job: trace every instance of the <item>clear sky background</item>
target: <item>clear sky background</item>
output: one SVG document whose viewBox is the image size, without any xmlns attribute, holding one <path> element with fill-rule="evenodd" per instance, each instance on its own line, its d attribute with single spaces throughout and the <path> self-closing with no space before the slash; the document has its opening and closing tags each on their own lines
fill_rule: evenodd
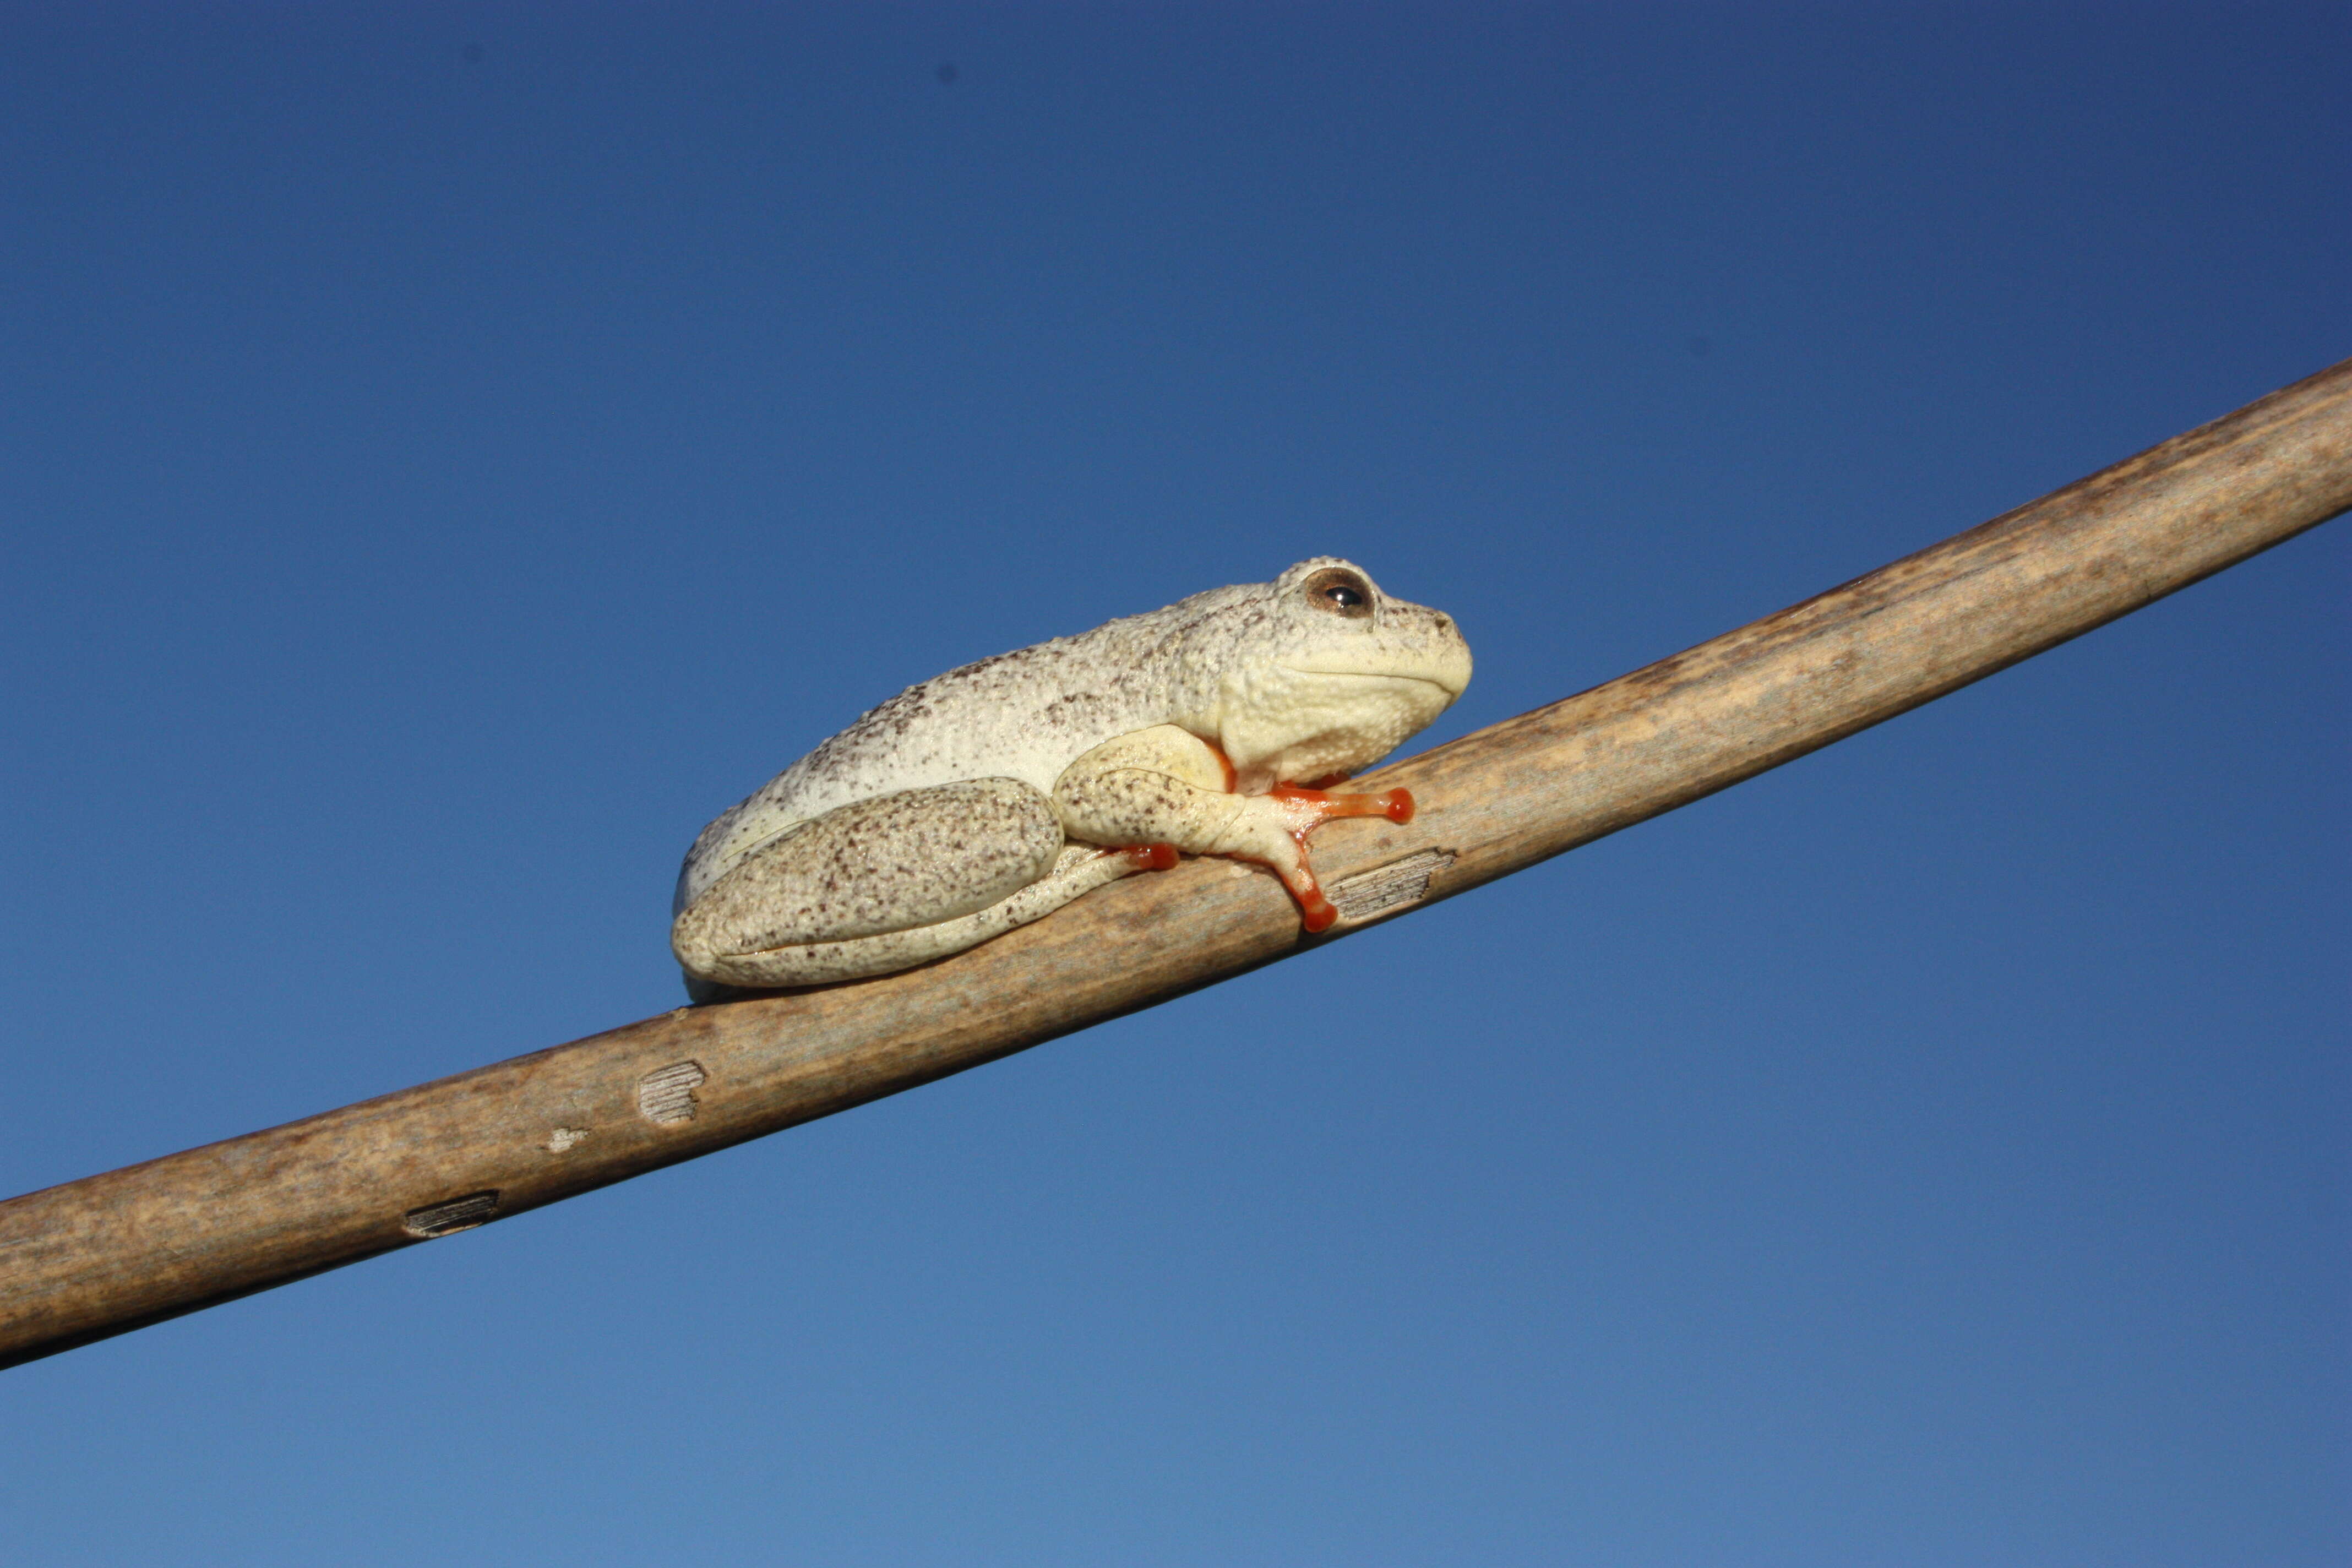
<svg viewBox="0 0 2352 1568">
<path fill-rule="evenodd" d="M 521 8 L 471 5 L 0 9 L 0 871 L 1 1189 L 27 1190 L 322 1110 L 654 1014 L 681 1000 L 665 939 L 671 878 L 700 824 L 870 704 L 945 668 L 1333 552 L 1464 624 L 1479 674 L 1434 741 L 1578 690 L 1875 567 L 2352 353 L 2352 27 L 2345 9 Z M 2352 1560 L 2352 1070 L 2346 1050 L 2347 525 L 2337 523 L 1991 680 L 1690 808 L 1336 947 L 898 1099 L 478 1231 L 0 1374 L 0 1563 L 2329 1564 Z"/>
</svg>

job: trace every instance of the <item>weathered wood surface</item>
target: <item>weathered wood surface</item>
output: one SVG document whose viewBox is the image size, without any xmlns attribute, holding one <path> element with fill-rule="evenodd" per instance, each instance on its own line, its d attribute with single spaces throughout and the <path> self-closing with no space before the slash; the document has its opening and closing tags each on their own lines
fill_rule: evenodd
<svg viewBox="0 0 2352 1568">
<path fill-rule="evenodd" d="M 1302 939 L 1296 908 L 1270 875 L 1206 860 L 1118 883 L 1005 938 L 919 971 L 850 985 L 677 1012 L 288 1124 L 0 1203 L 0 1365 L 13 1364 L 613 1183 L 909 1088 L 1210 984 L 1501 876 L 1713 792 L 2004 668 L 2214 573 L 2352 506 L 2352 360 L 2039 500 L 1828 593 L 1608 683 L 1378 772 L 1370 787 L 1410 786 L 1421 805 L 1413 823 L 1340 822 L 1317 837 L 1317 862 L 1348 919 L 1323 939 Z"/>
</svg>

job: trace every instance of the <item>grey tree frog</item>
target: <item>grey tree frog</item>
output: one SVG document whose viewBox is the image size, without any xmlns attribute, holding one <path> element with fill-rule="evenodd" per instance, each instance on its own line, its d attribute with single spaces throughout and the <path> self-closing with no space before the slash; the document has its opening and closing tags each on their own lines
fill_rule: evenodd
<svg viewBox="0 0 2352 1568">
<path fill-rule="evenodd" d="M 1309 867 L 1305 840 L 1323 821 L 1362 815 L 1410 820 L 1411 795 L 1328 793 L 1431 722 L 1465 690 L 1473 668 L 1467 644 L 1448 615 L 1385 595 L 1359 566 L 1331 556 L 1294 564 L 1272 582 L 1212 589 L 1166 607 L 962 667 L 903 691 L 820 745 L 703 830 L 686 857 L 674 900 L 673 949 L 698 1001 L 744 988 L 795 986 L 889 973 L 963 950 L 1044 915 L 1096 887 L 1137 871 L 1172 868 L 1180 854 L 1228 856 L 1270 867 L 1294 895 L 1310 932 L 1338 918 Z"/>
</svg>

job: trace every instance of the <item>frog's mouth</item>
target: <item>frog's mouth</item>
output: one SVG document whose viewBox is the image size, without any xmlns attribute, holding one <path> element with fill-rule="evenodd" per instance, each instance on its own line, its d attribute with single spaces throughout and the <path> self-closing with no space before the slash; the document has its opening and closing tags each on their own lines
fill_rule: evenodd
<svg viewBox="0 0 2352 1568">
<path fill-rule="evenodd" d="M 1392 671 L 1370 671 L 1285 664 L 1279 667 L 1290 673 L 1322 680 L 1348 680 L 1374 686 L 1428 687 L 1444 693 L 1446 704 L 1459 698 L 1466 688 L 1467 673 L 1450 679 L 1451 672 L 1412 673 Z"/>
</svg>

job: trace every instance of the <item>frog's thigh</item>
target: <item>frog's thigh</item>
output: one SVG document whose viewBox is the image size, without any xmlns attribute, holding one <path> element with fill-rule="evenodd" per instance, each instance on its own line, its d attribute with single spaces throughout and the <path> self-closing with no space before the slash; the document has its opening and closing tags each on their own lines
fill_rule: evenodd
<svg viewBox="0 0 2352 1568">
<path fill-rule="evenodd" d="M 673 949 L 689 976 L 735 986 L 765 987 L 814 984 L 894 972 L 974 945 L 1133 868 L 1127 859 L 1066 845 L 1046 797 L 1017 780 L 989 779 L 912 791 L 841 807 L 752 852 L 707 889 L 673 926 Z"/>
<path fill-rule="evenodd" d="M 785 945 L 763 951 L 716 954 L 703 960 L 699 970 L 688 963 L 688 991 L 698 1000 L 719 999 L 696 982 L 715 980 L 730 986 L 761 988 L 822 984 L 891 973 L 960 952 L 1041 917 L 1088 890 L 1142 868 L 1132 857 L 1072 844 L 1062 851 L 1046 875 L 987 908 L 934 924 L 835 941 Z"/>
<path fill-rule="evenodd" d="M 1056 781 L 1052 803 L 1070 837 L 1108 846 L 1167 842 L 1188 853 L 1237 856 L 1260 860 L 1289 874 L 1300 865 L 1299 848 L 1280 809 L 1265 797 L 1231 794 L 1226 762 L 1213 747 L 1178 726 L 1162 725 L 1118 737 L 1086 752 L 1068 766 Z"/>
</svg>

